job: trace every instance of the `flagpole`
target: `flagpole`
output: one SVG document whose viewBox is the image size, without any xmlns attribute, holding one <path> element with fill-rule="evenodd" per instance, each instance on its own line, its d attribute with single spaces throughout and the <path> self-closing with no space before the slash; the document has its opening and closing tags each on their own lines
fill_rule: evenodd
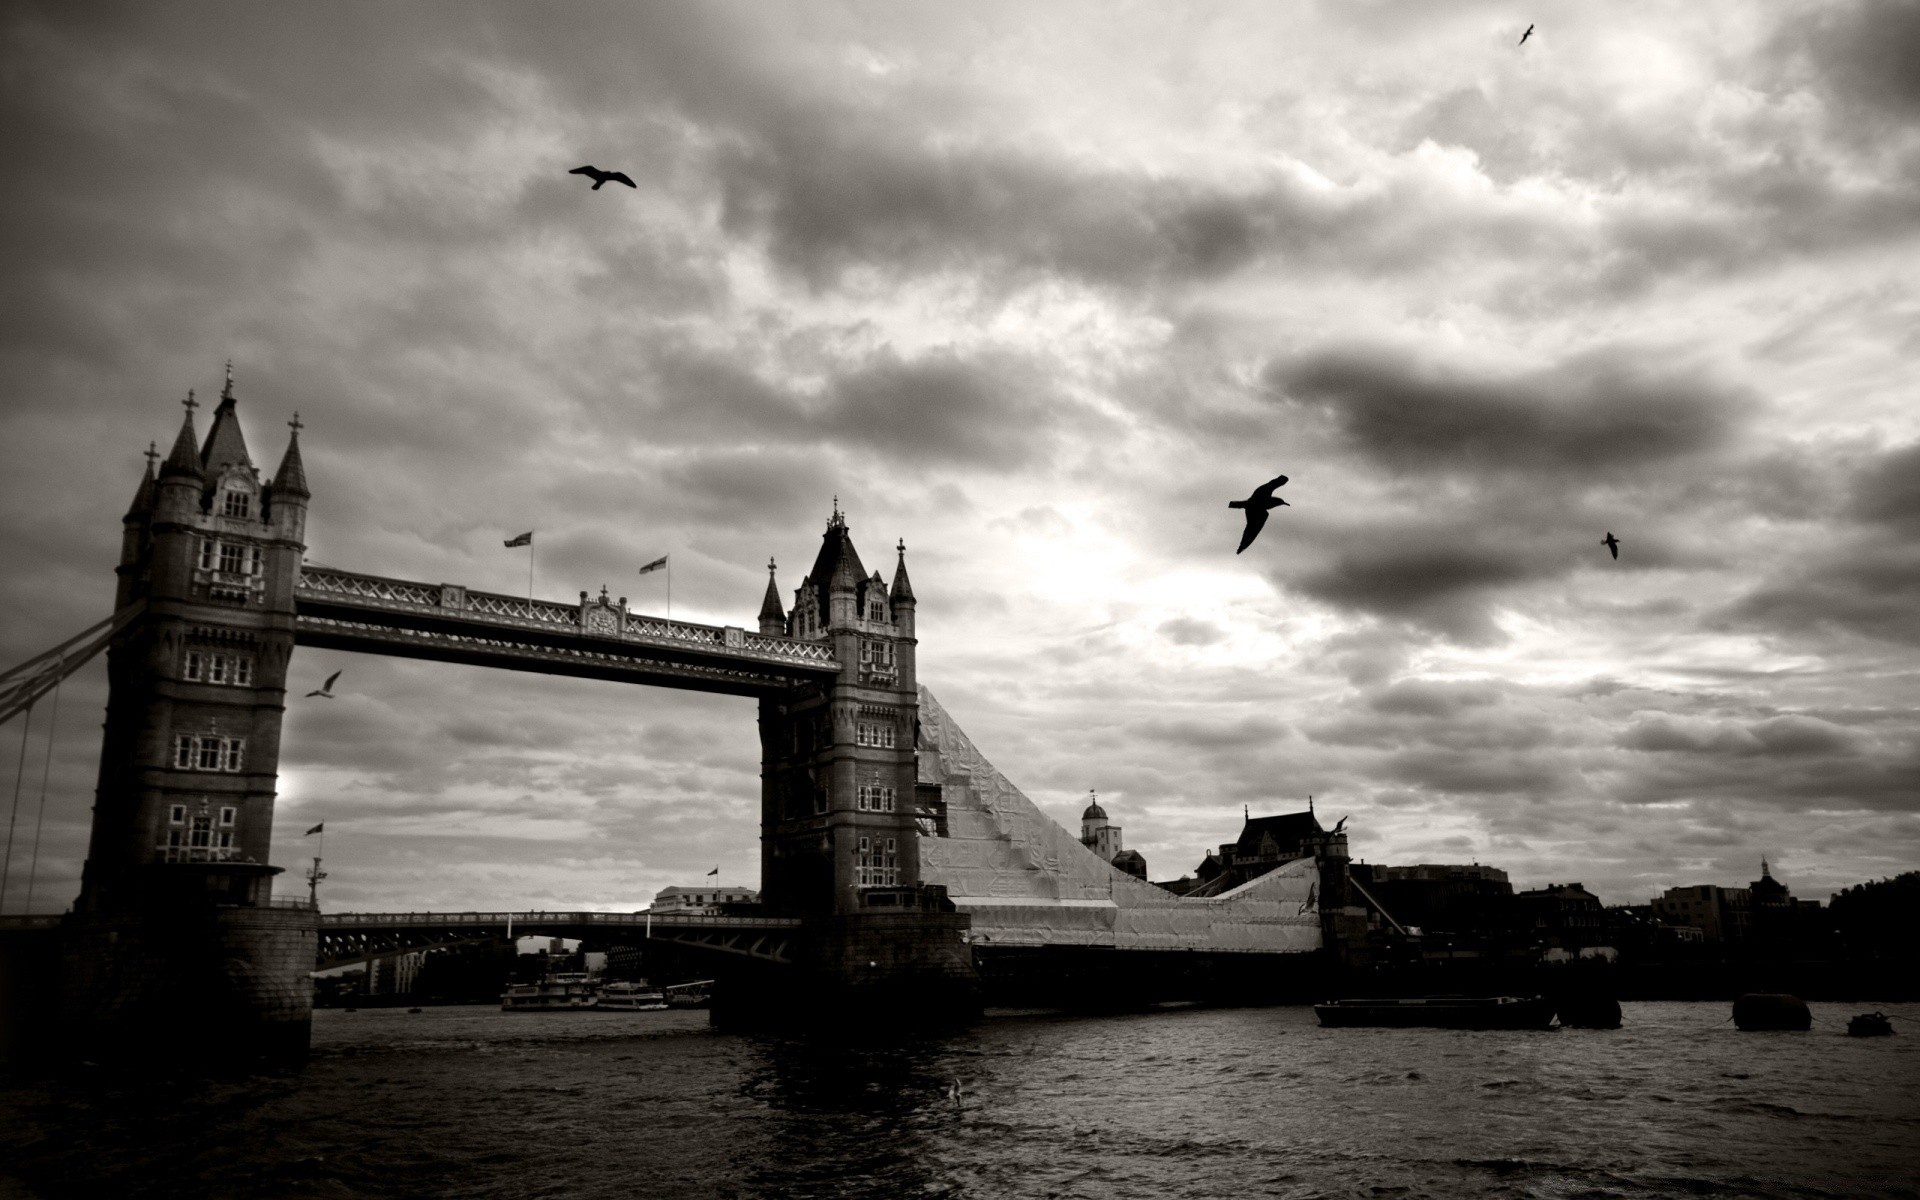
<svg viewBox="0 0 1920 1200">
<path fill-rule="evenodd" d="M 667 618 L 671 621 L 671 583 L 672 575 L 671 558 L 669 554 L 667 558 Z"/>
<path fill-rule="evenodd" d="M 531 606 L 533 592 L 534 568 L 534 561 L 535 547 L 533 539 L 530 537 L 528 545 L 529 549 L 529 573 L 528 598 Z"/>
</svg>

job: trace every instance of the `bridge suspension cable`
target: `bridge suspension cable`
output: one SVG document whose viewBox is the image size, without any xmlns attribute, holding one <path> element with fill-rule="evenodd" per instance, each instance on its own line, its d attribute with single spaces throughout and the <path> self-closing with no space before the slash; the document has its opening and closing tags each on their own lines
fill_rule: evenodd
<svg viewBox="0 0 1920 1200">
<path fill-rule="evenodd" d="M 144 602 L 135 602 L 53 648 L 0 673 L 0 724 L 24 712 L 18 765 L 3 855 L 0 859 L 0 905 L 4 904 L 11 868 L 12 850 L 19 812 L 33 705 L 50 690 L 55 694 L 53 717 L 57 723 L 60 684 L 107 646 L 111 639 L 143 610 Z M 30 909 L 34 883 L 54 737 L 57 731 L 51 723 L 46 735 L 48 742 L 29 873 L 27 905 Z"/>
<path fill-rule="evenodd" d="M 27 710 L 39 699 L 104 649 L 113 637 L 144 610 L 144 601 L 136 601 L 64 642 L 5 671 L 0 673 L 0 725 Z"/>
</svg>

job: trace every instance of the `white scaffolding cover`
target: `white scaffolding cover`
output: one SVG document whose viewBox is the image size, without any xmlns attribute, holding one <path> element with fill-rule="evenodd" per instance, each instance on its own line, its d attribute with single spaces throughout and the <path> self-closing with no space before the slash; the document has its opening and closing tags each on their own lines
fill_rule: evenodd
<svg viewBox="0 0 1920 1200">
<path fill-rule="evenodd" d="M 944 885 L 959 910 L 972 915 L 972 938 L 994 945 L 1086 945 L 1121 949 L 1196 950 L 1275 953 L 1313 951 L 1322 945 L 1316 897 L 1317 865 L 1311 857 L 1290 862 L 1216 898 L 1184 898 L 1117 870 L 1048 817 L 988 762 L 924 686 L 920 688 L 919 782 L 940 784 L 946 808 L 948 837 L 920 836 L 919 851 L 923 882 Z"/>
</svg>

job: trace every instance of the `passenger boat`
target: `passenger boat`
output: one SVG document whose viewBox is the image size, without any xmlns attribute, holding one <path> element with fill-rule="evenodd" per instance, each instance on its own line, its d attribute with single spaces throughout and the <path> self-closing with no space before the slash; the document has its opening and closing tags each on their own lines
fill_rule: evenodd
<svg viewBox="0 0 1920 1200">
<path fill-rule="evenodd" d="M 606 984 L 601 988 L 595 1005 L 598 1009 L 624 1011 L 665 1010 L 668 1006 L 665 995 L 645 980 L 632 981 L 619 981 Z"/>
<path fill-rule="evenodd" d="M 1394 999 L 1342 999 L 1314 1005 L 1322 1027 L 1430 1027 L 1480 1030 L 1543 1029 L 1551 1028 L 1555 1013 L 1554 1003 L 1545 997 L 1439 997 Z"/>
<path fill-rule="evenodd" d="M 558 1011 L 588 1009 L 594 1005 L 594 991 L 586 973 L 553 973 L 537 983 L 511 984 L 501 998 L 501 1010 L 506 1011 Z"/>
</svg>

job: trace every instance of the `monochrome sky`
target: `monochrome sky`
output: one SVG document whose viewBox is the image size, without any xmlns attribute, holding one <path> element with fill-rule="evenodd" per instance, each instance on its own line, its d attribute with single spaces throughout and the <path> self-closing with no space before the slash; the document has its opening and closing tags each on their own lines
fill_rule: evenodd
<svg viewBox="0 0 1920 1200">
<path fill-rule="evenodd" d="M 1749 882 L 1764 856 L 1801 897 L 1920 865 L 1920 3 L 1258 3 L 11 5 L 0 19 L 0 512 L 0 666 L 20 661 L 108 613 L 123 513 L 152 440 L 167 448 L 187 388 L 214 395 L 231 357 L 248 444 L 270 472 L 297 409 L 312 493 L 308 557 L 333 566 L 510 592 L 526 588 L 527 556 L 502 538 L 536 530 L 536 591 L 557 599 L 605 586 L 647 612 L 666 608 L 666 579 L 636 567 L 670 553 L 674 616 L 752 625 L 772 555 L 790 596 L 837 497 L 870 570 L 903 538 L 919 604 L 921 677 L 992 761 L 1069 826 L 1092 789 L 1158 878 L 1178 877 L 1254 815 L 1316 806 L 1369 862 L 1492 862 L 1522 887 L 1581 880 L 1610 903 L 1643 902 L 1672 884 Z M 750 701 L 303 649 L 293 664 L 274 852 L 290 892 L 325 819 L 329 908 L 639 907 L 666 884 L 757 884 L 757 745 Z M 64 688 L 50 766 L 38 709 L 21 770 L 19 722 L 0 730 L 0 770 L 24 776 L 23 829 L 51 772 L 34 908 L 55 911 L 77 893 L 106 686 L 98 662 Z M 1289 501 L 1245 554 L 1227 501 L 1284 472 Z M 583 162 L 631 174 L 637 191 L 566 174 Z M 337 701 L 296 698 L 338 668 Z M 7 911 L 26 900 L 18 848 Z"/>
</svg>

